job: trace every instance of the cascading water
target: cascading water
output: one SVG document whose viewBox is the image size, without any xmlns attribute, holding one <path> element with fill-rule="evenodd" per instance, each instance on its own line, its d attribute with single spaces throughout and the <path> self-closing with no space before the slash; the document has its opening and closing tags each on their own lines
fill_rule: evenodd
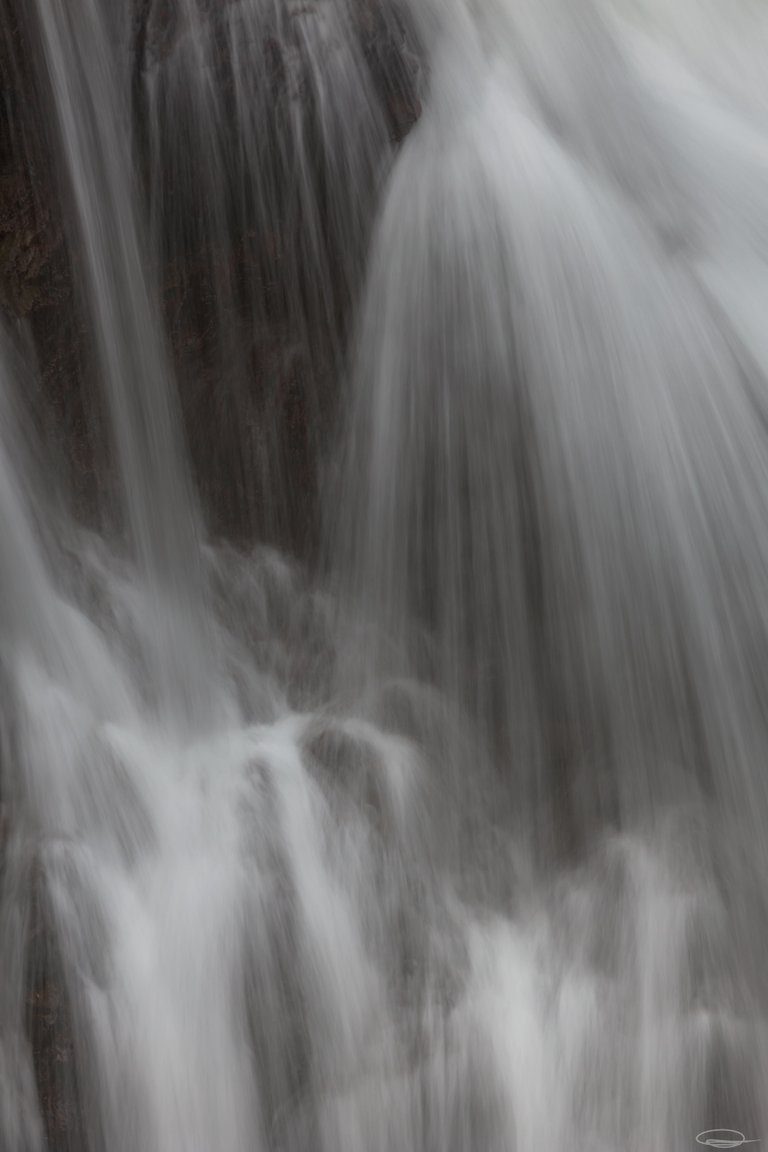
<svg viewBox="0 0 768 1152">
<path fill-rule="evenodd" d="M 766 1141 L 768 873 L 765 753 L 768 748 L 768 355 L 760 309 L 768 299 L 768 86 L 756 62 L 768 19 L 746 0 L 731 5 L 726 27 L 716 4 L 664 6 L 654 0 L 313 0 L 31 0 L 23 28 L 55 154 L 71 259 L 113 447 L 101 524 L 84 525 L 45 489 L 56 481 L 27 410 L 24 334 L 0 342 L 0 1142 L 3 1152 L 406 1152 L 526 1152 L 535 1148 L 677 1152 L 703 1141 Z M 269 544 L 314 535 L 323 549 L 311 572 Z M 306 485 L 324 477 L 324 515 L 318 516 Z"/>
</svg>

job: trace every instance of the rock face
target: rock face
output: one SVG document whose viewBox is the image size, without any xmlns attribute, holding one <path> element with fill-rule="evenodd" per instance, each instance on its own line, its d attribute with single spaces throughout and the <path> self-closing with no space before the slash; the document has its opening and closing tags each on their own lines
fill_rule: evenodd
<svg viewBox="0 0 768 1152">
<path fill-rule="evenodd" d="M 18 22 L 9 0 L 0 2 L 0 78 L 2 102 L 0 108 L 0 304 L 15 317 L 24 317 L 60 301 L 68 292 L 66 261 L 61 228 L 52 191 L 50 167 L 47 162 L 45 138 L 41 129 L 40 110 L 29 66 L 29 58 Z"/>
<path fill-rule="evenodd" d="M 257 535 L 306 553 L 316 543 L 318 472 L 333 422 L 352 306 L 363 269 L 368 234 L 382 180 L 394 147 L 418 115 L 416 56 L 407 48 L 405 27 L 392 11 L 369 3 L 254 4 L 249 0 L 198 4 L 193 12 L 163 0 L 147 9 L 147 31 L 136 38 L 144 53 L 135 84 L 138 132 L 150 214 L 163 261 L 163 295 L 183 396 L 194 467 L 212 523 L 232 534 Z M 201 69 L 210 81 L 200 87 Z"/>
<path fill-rule="evenodd" d="M 134 16 L 121 52 L 131 51 L 129 77 L 138 193 L 145 198 L 147 225 L 195 475 L 211 532 L 239 539 L 265 538 L 309 558 L 317 539 L 317 499 L 324 457 L 336 416 L 336 403 L 351 315 L 380 186 L 395 147 L 418 117 L 419 49 L 391 0 L 364 0 L 355 6 L 329 2 L 256 4 L 248 0 L 199 0 L 196 7 L 171 0 L 134 0 Z M 34 4 L 0 0 L 0 308 L 30 339 L 42 383 L 44 422 L 64 459 L 77 512 L 86 519 L 96 514 L 107 468 L 99 393 L 92 379 L 91 335 L 80 304 L 77 246 L 67 242 L 67 198 L 58 179 L 52 114 L 36 68 Z"/>
<path fill-rule="evenodd" d="M 6 323 L 18 329 L 34 354 L 41 392 L 35 413 L 57 448 L 57 456 L 63 460 L 76 509 L 86 517 L 95 509 L 95 471 L 84 395 L 85 331 L 78 314 L 70 254 L 66 245 L 61 202 L 57 187 L 47 123 L 34 73 L 33 58 L 23 7 L 14 0 L 0 0 L 0 310 Z"/>
</svg>

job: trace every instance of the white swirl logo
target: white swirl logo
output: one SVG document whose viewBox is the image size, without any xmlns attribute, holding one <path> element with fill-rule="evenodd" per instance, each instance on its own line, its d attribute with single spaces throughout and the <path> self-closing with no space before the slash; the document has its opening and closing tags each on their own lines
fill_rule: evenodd
<svg viewBox="0 0 768 1152">
<path fill-rule="evenodd" d="M 714 1129 L 699 1133 L 696 1137 L 696 1142 L 702 1145 L 717 1149 L 732 1149 L 739 1148 L 745 1144 L 761 1142 L 756 1139 L 747 1139 L 743 1133 L 737 1130 L 723 1129 Z"/>
</svg>

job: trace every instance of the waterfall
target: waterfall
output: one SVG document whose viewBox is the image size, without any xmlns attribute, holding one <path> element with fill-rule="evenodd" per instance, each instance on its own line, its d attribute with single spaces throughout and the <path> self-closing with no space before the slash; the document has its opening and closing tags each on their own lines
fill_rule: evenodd
<svg viewBox="0 0 768 1152">
<path fill-rule="evenodd" d="M 757 5 L 621 0 L 62 0 L 3 0 L 1 64 L 30 85 L 24 128 L 50 156 L 52 211 L 61 212 L 72 295 L 67 306 L 83 330 L 93 436 L 109 435 L 92 460 L 100 514 L 88 520 L 62 483 L 53 448 L 59 411 L 37 326 L 3 315 L 0 348 L 0 1144 L 4 1152 L 517 1152 L 738 1146 L 768 1139 L 768 994 L 763 953 L 768 933 L 768 710 L 768 351 L 761 314 L 768 297 L 768 141 L 762 56 L 768 21 Z"/>
</svg>

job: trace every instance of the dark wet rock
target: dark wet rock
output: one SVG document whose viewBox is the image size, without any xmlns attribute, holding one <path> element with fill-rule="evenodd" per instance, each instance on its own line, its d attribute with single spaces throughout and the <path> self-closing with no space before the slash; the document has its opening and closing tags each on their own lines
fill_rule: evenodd
<svg viewBox="0 0 768 1152">
<path fill-rule="evenodd" d="M 182 187 L 167 161 L 172 151 L 160 142 L 161 169 L 151 169 L 148 93 L 176 66 L 184 31 L 175 0 L 134 0 L 131 79 L 137 168 L 151 200 L 149 184 L 158 180 L 172 219 L 183 226 L 183 244 L 164 242 L 159 282 L 195 473 L 212 532 L 241 540 L 265 539 L 310 558 L 317 547 L 323 464 L 336 423 L 336 403 L 355 280 L 360 274 L 366 235 L 356 256 L 348 251 L 351 218 L 335 204 L 314 105 L 312 52 L 337 51 L 318 29 L 319 4 L 274 6 L 282 21 L 254 47 L 271 90 L 269 106 L 275 140 L 263 144 L 273 154 L 286 142 L 298 106 L 304 141 L 313 169 L 315 222 L 295 203 L 296 160 L 287 155 L 288 166 L 271 193 L 286 210 L 266 226 L 233 185 L 224 204 L 225 228 L 217 237 L 200 217 L 194 188 Z M 13 322 L 25 321 L 38 361 L 39 374 L 79 515 L 92 519 L 111 467 L 102 448 L 97 456 L 92 445 L 105 443 L 87 332 L 78 299 L 78 271 L 67 247 L 47 103 L 35 64 L 33 9 L 16 0 L 0 0 L 0 307 Z M 393 0 L 368 0 L 350 9 L 360 57 L 394 145 L 401 140 L 419 115 L 420 53 L 408 25 Z M 219 104 L 218 141 L 204 162 L 212 171 L 231 166 L 240 146 L 235 138 L 234 77 L 226 44 L 240 4 L 218 2 L 200 6 L 207 15 L 208 61 Z M 301 230 L 321 229 L 323 273 L 302 271 Z M 351 148 L 365 147 L 373 164 L 377 149 L 355 139 L 357 110 L 353 101 L 339 130 Z M 375 209 L 376 173 L 372 168 L 369 213 Z M 184 126 L 169 112 L 168 129 L 177 134 Z"/>
<path fill-rule="evenodd" d="M 71 259 L 66 243 L 61 200 L 54 171 L 54 161 L 43 98 L 35 75 L 33 39 L 26 9 L 15 0 L 0 0 L 0 313 L 6 325 L 15 328 L 34 351 L 40 397 L 25 397 L 33 407 L 47 442 L 64 466 L 63 476 L 70 488 L 78 514 L 87 517 L 94 513 L 96 484 L 91 415 L 85 398 L 86 338 L 75 289 Z"/>
<path fill-rule="evenodd" d="M 383 832 L 393 823 L 392 800 L 386 777 L 387 767 L 375 748 L 361 736 L 328 722 L 317 721 L 310 725 L 305 735 L 305 747 L 311 764 L 319 775 L 325 789 L 329 789 L 340 804 L 351 804 L 356 812 L 364 814 L 375 828 Z"/>
<path fill-rule="evenodd" d="M 62 300 L 70 290 L 61 224 L 52 185 L 40 105 L 30 65 L 30 44 L 11 0 L 0 0 L 0 306 L 16 318 L 26 317 L 38 309 Z"/>
<path fill-rule="evenodd" d="M 52 1152 L 79 1152 L 86 1147 L 85 1143 L 78 1085 L 71 1003 L 66 988 L 61 957 L 42 876 L 38 870 L 32 898 L 32 912 L 27 950 L 27 1037 L 32 1050 L 34 1071 L 47 1147 Z"/>
<path fill-rule="evenodd" d="M 394 4 L 368 3 L 360 4 L 359 25 L 365 57 L 390 125 L 391 139 L 399 143 L 408 133 L 420 116 L 425 67 L 422 50 L 406 12 Z"/>
<path fill-rule="evenodd" d="M 405 24 L 386 0 L 349 7 L 349 29 L 326 20 L 334 5 L 286 3 L 256 8 L 239 0 L 197 6 L 202 18 L 192 27 L 174 0 L 156 0 L 147 8 L 146 31 L 135 39 L 142 48 L 141 76 L 134 84 L 141 168 L 163 252 L 163 303 L 174 353 L 193 464 L 209 518 L 216 531 L 241 540 L 257 537 L 311 558 L 319 542 L 319 500 L 324 462 L 337 421 L 336 405 L 354 299 L 362 272 L 368 234 L 392 143 L 401 140 L 419 113 L 415 59 Z M 233 57 L 231 43 L 248 45 L 246 70 Z M 201 66 L 210 82 L 209 96 L 192 81 Z M 190 167 L 201 172 L 201 181 L 188 181 Z M 228 186 L 221 186 L 220 171 L 228 172 Z"/>
</svg>

